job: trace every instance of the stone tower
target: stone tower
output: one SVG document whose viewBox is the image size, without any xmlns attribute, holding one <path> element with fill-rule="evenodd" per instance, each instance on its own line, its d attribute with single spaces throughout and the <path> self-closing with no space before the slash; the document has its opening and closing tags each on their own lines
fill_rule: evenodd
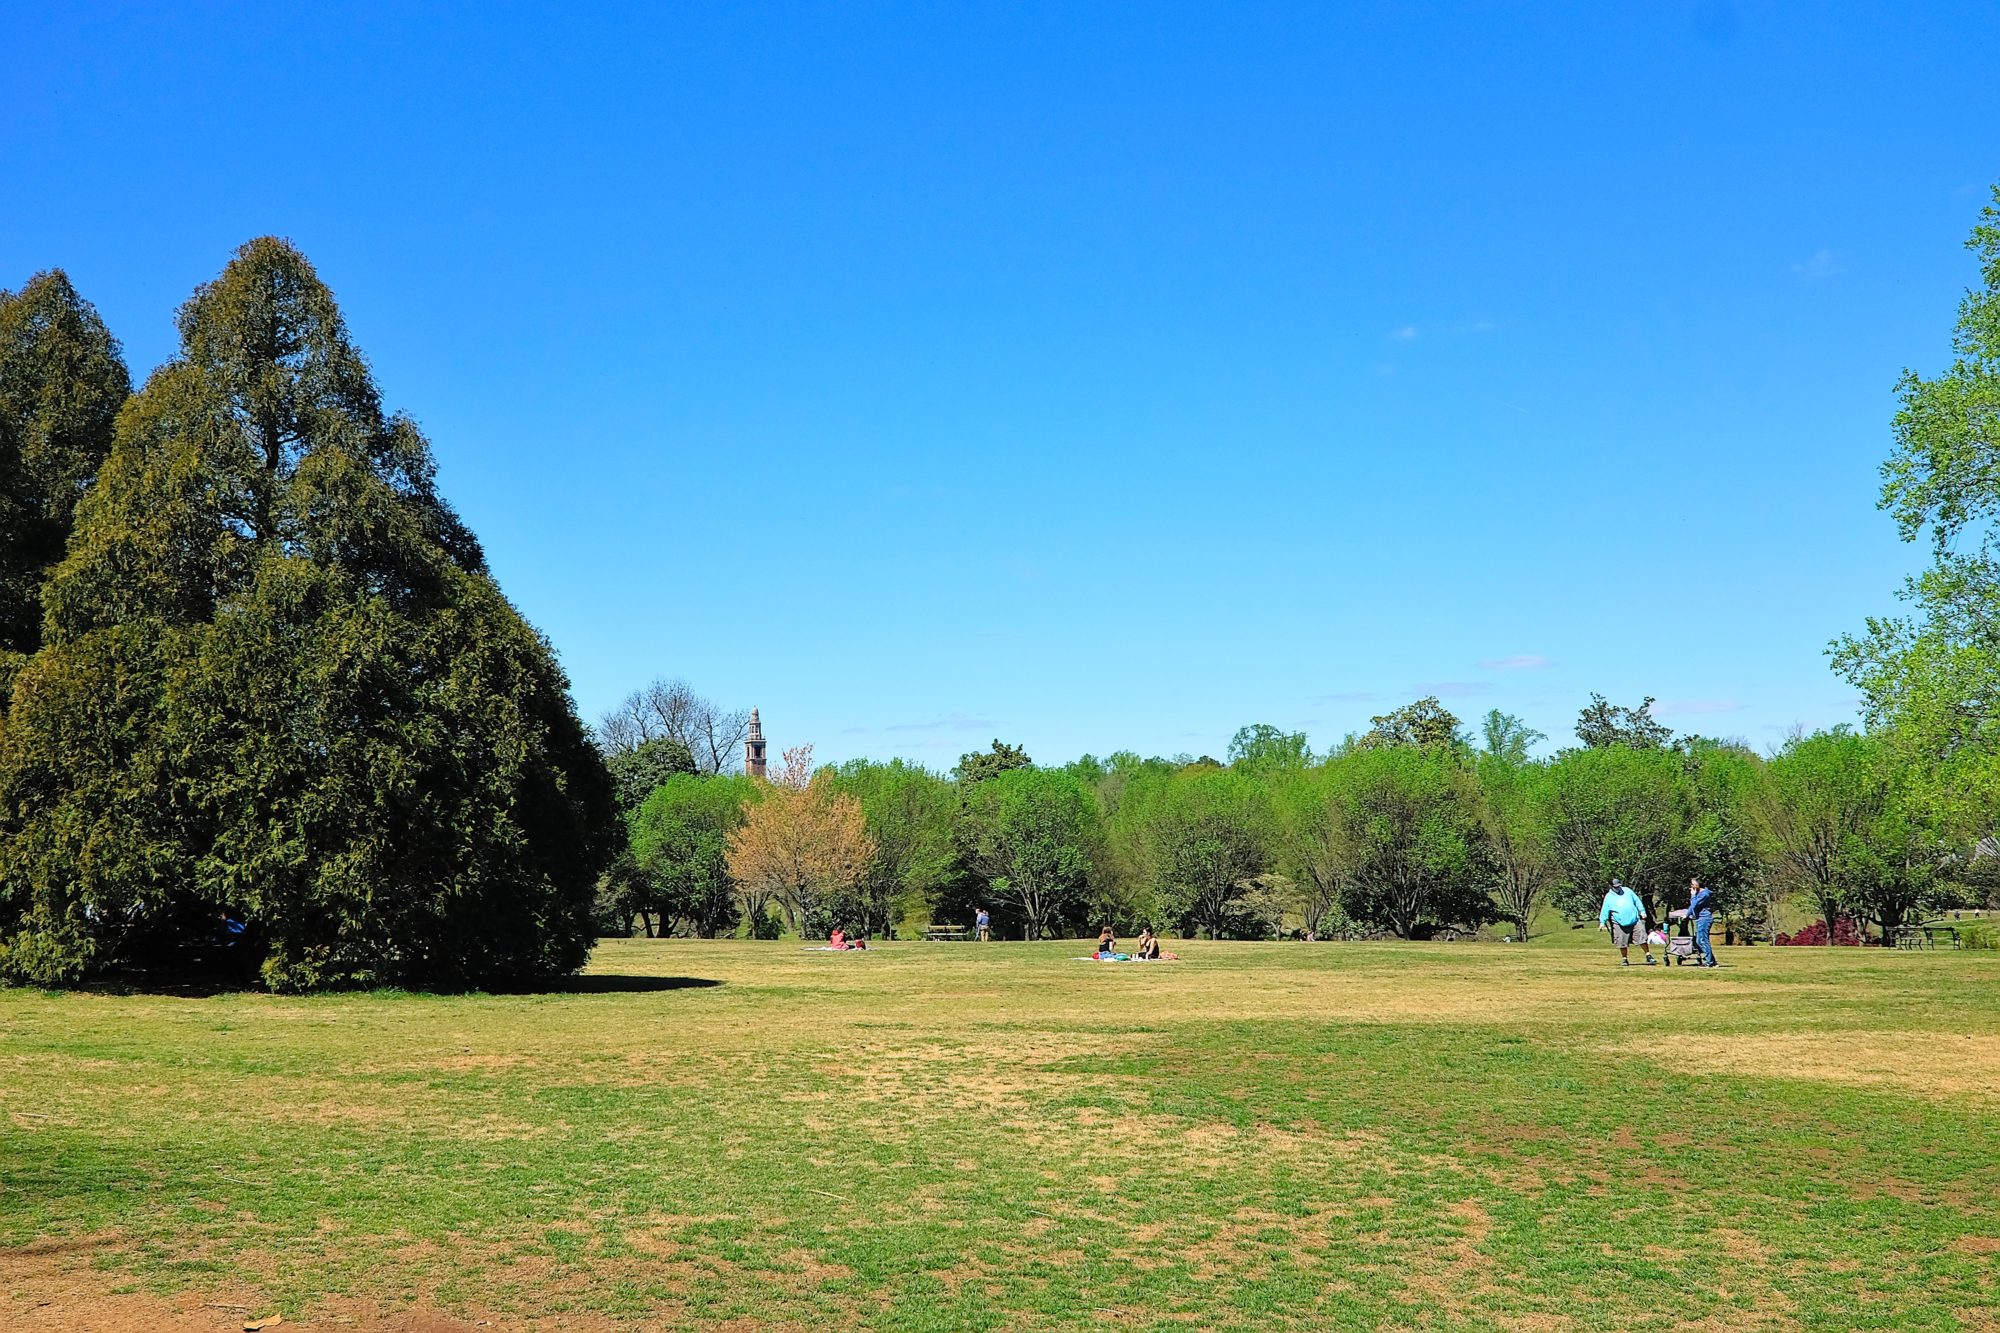
<svg viewBox="0 0 2000 1333">
<path fill-rule="evenodd" d="M 750 718 L 748 732 L 744 748 L 744 769 L 749 777 L 764 778 L 767 772 L 766 745 L 758 710 L 753 708 Z"/>
</svg>

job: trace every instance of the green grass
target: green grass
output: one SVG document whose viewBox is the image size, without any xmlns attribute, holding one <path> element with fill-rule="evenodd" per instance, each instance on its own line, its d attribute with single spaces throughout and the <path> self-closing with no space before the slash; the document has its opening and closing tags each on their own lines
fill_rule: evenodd
<svg viewBox="0 0 2000 1333">
<path fill-rule="evenodd" d="M 0 1327 L 60 1327 L 79 1310 L 120 1310 L 129 1323 L 242 1309 L 366 1325 L 407 1309 L 516 1326 L 938 1330 L 1458 1328 L 2000 1328 L 2000 956 L 1767 948 L 1725 951 L 1725 971 L 1617 969 L 1600 946 L 1198 944 L 1174 967 L 1084 965 L 1075 945 L 890 945 L 860 957 L 805 953 L 795 943 L 609 941 L 592 966 L 601 977 L 700 979 L 717 985 L 517 996 L 161 997 L 0 992 Z"/>
</svg>

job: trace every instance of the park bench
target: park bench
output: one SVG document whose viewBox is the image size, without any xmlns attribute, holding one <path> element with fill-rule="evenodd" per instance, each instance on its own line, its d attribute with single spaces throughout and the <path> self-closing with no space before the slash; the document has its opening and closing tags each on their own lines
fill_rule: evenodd
<svg viewBox="0 0 2000 1333">
<path fill-rule="evenodd" d="M 1896 948 L 1913 950 L 1936 949 L 1943 940 L 1950 948 L 1958 949 L 1963 947 L 1957 927 L 1949 922 L 1931 921 L 1900 926 L 1895 932 L 1894 943 Z"/>
<path fill-rule="evenodd" d="M 1924 934 L 1927 948 L 1937 948 L 1941 939 L 1947 941 L 1953 950 L 1962 947 L 1957 927 L 1945 922 L 1926 922 L 1919 924 L 1917 928 Z"/>
<path fill-rule="evenodd" d="M 970 930 L 964 926 L 946 925 L 933 925 L 925 928 L 924 937 L 926 941 L 937 942 L 967 941 L 971 936 Z"/>
</svg>

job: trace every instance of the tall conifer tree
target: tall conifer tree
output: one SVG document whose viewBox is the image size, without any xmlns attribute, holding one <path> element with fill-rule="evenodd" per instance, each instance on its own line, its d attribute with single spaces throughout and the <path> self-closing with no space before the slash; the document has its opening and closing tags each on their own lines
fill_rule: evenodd
<svg viewBox="0 0 2000 1333">
<path fill-rule="evenodd" d="M 99 480 L 80 506 L 70 552 L 46 588 L 48 642 L 20 673 L 0 753 L 0 972 L 43 983 L 68 982 L 110 965 L 169 960 L 208 946 L 259 961 L 266 982 L 288 988 L 367 984 L 454 984 L 574 970 L 588 952 L 592 893 L 613 829 L 608 775 L 579 722 L 549 645 L 521 619 L 488 575 L 478 543 L 436 491 L 429 445 L 408 418 L 387 414 L 329 292 L 296 248 L 272 238 L 252 241 L 180 311 L 181 352 L 130 402 Z"/>
<path fill-rule="evenodd" d="M 54 270 L 33 276 L 19 292 L 0 291 L 0 659 L 34 651 L 40 639 L 42 582 L 64 552 L 76 504 L 109 452 L 115 418 L 130 392 L 130 381 L 117 344 L 92 306 L 80 297 L 64 273 Z M 8 662 L 0 660 L 0 711 L 4 711 Z"/>
</svg>

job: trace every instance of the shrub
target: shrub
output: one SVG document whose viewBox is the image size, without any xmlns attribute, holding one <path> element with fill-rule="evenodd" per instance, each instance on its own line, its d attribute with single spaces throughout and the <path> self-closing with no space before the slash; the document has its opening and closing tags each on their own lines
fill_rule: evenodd
<svg viewBox="0 0 2000 1333">
<path fill-rule="evenodd" d="M 1853 919 L 1839 916 L 1830 940 L 1824 921 L 1817 921 L 1794 933 L 1778 933 L 1773 942 L 1778 945 L 1795 946 L 1822 946 L 1830 944 L 1837 946 L 1859 946 L 1864 943 L 1859 928 Z"/>
</svg>

